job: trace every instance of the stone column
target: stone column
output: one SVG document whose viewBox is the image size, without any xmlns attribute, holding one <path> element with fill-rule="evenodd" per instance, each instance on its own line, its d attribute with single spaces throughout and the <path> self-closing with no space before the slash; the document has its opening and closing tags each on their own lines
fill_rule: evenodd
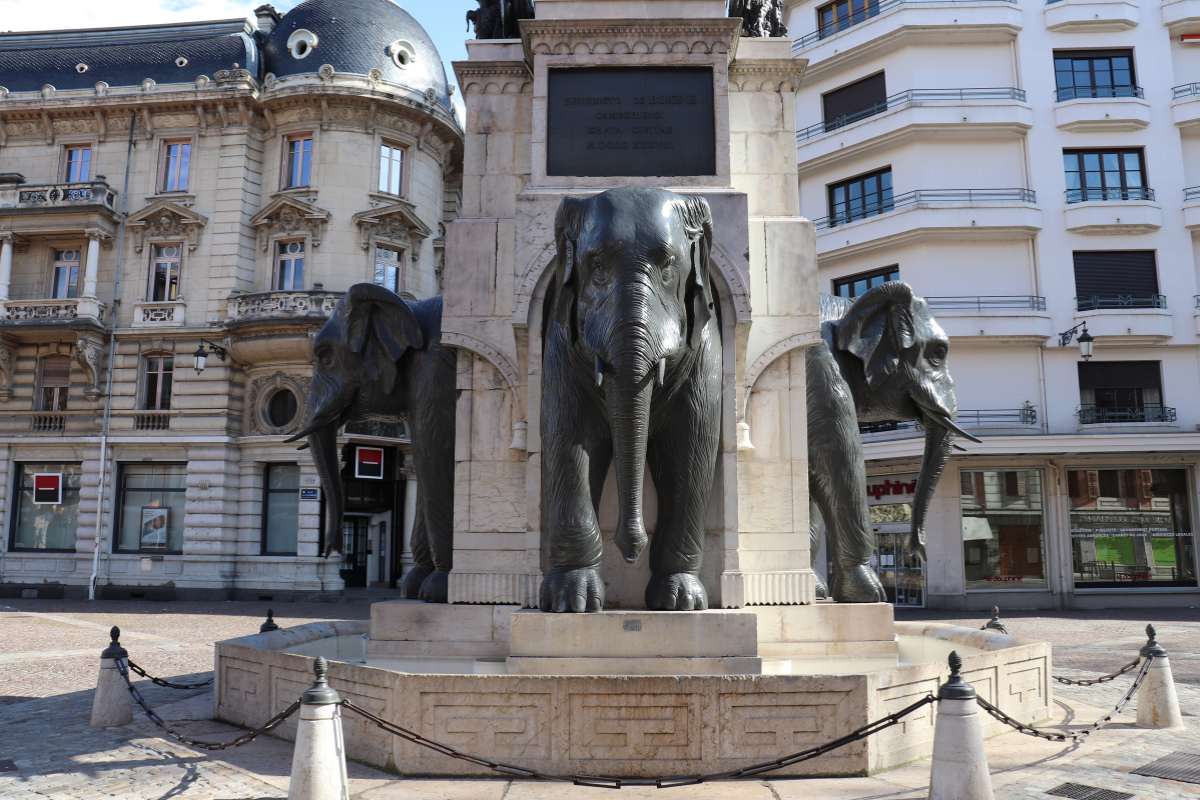
<svg viewBox="0 0 1200 800">
<path fill-rule="evenodd" d="M 7 300 L 9 296 L 12 267 L 12 258 L 14 246 L 14 235 L 10 232 L 0 232 L 0 302 Z"/>
<path fill-rule="evenodd" d="M 100 234 L 96 231 L 88 230 L 87 235 L 87 242 L 86 257 L 84 267 L 84 277 L 82 293 L 82 297 L 95 298 L 97 294 L 100 242 Z"/>
<path fill-rule="evenodd" d="M 415 523 L 418 485 L 415 475 L 406 472 L 405 476 L 405 490 L 401 524 L 402 528 L 402 539 L 401 566 L 402 572 L 406 572 L 413 562 L 412 543 L 412 535 Z"/>
</svg>

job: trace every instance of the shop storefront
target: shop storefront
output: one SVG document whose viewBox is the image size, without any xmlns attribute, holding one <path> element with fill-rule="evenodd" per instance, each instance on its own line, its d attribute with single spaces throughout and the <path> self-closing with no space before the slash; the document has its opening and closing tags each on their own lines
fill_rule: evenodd
<svg viewBox="0 0 1200 800">
<path fill-rule="evenodd" d="M 924 564 L 909 546 L 911 528 L 913 496 L 916 490 L 917 474 L 904 474 L 873 477 L 868 479 L 867 492 L 872 529 L 875 534 L 876 549 L 871 561 L 884 587 L 888 601 L 898 606 L 921 607 L 925 605 Z"/>
</svg>

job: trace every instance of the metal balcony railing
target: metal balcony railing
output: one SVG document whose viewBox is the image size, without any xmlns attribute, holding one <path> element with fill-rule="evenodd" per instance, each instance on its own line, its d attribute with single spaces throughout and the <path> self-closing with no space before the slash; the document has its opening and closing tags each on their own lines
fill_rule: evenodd
<svg viewBox="0 0 1200 800">
<path fill-rule="evenodd" d="M 1200 95 L 1200 82 L 1193 82 L 1172 87 L 1172 91 L 1173 99 L 1179 99 L 1187 97 Z"/>
<path fill-rule="evenodd" d="M 994 310 L 1015 310 L 1046 311 L 1046 299 L 1042 296 L 925 296 L 925 300 L 931 309 L 937 311 L 965 311 L 982 313 Z"/>
<path fill-rule="evenodd" d="M 1147 404 L 1137 407 L 1102 407 L 1094 405 L 1081 405 L 1077 412 L 1080 425 L 1114 423 L 1169 423 L 1177 421 L 1176 408 L 1153 404 Z"/>
<path fill-rule="evenodd" d="M 1095 86 L 1064 87 L 1056 90 L 1056 98 L 1059 103 L 1071 100 L 1089 98 L 1144 98 L 1144 92 L 1141 86 L 1134 85 L 1093 85 Z"/>
<path fill-rule="evenodd" d="M 976 4 L 976 0 L 867 0 L 867 4 L 861 9 L 828 25 L 822 25 L 816 30 L 796 39 L 793 45 L 793 52 L 843 31 L 870 19 L 885 11 L 913 2 L 918 2 L 923 7 L 939 7 L 952 8 L 972 4 Z M 996 0 L 1002 3 L 1016 5 L 1017 0 Z"/>
<path fill-rule="evenodd" d="M 1192 187 L 1188 187 L 1184 189 L 1184 202 L 1200 200 L 1200 186 L 1196 186 Z"/>
<path fill-rule="evenodd" d="M 1010 203 L 1015 202 L 1033 204 L 1037 202 L 1034 190 L 1022 188 L 1003 188 L 999 189 L 957 189 L 915 190 L 881 201 L 866 203 L 859 207 L 814 220 L 814 225 L 817 230 L 829 229 L 854 221 L 886 213 L 902 207 L 921 205 L 970 205 L 978 203 Z"/>
<path fill-rule="evenodd" d="M 1155 197 L 1154 190 L 1148 187 L 1118 187 L 1114 188 L 1082 188 L 1066 190 L 1065 195 L 1067 204 L 1092 201 L 1119 201 L 1142 200 L 1154 201 Z"/>
<path fill-rule="evenodd" d="M 959 409 L 956 419 L 960 426 L 968 428 L 1008 428 L 1024 426 L 1036 426 L 1038 422 L 1038 414 L 1035 406 L 1028 404 L 1019 408 L 1011 409 Z M 924 428 L 917 420 L 916 421 L 881 422 L 861 423 L 859 427 L 862 434 L 866 435 L 902 431 L 921 432 Z"/>
<path fill-rule="evenodd" d="M 1110 294 L 1075 297 L 1076 311 L 1086 311 L 1135 308 L 1152 309 L 1167 309 L 1167 296 L 1157 294 L 1144 296 Z"/>
<path fill-rule="evenodd" d="M 830 132 L 881 113 L 890 109 L 919 103 L 940 101 L 961 102 L 976 100 L 1011 100 L 1021 102 L 1026 101 L 1026 94 L 1024 90 L 1012 87 L 992 88 L 930 89 L 912 89 L 893 94 L 882 101 L 860 111 L 819 122 L 797 131 L 796 137 L 799 142 Z"/>
</svg>

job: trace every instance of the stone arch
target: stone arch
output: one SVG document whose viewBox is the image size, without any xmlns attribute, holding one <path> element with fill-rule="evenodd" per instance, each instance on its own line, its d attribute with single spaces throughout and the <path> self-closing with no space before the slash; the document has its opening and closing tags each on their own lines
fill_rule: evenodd
<svg viewBox="0 0 1200 800">
<path fill-rule="evenodd" d="M 742 406 L 739 410 L 738 419 L 744 421 L 748 410 L 750 396 L 760 377 L 779 359 L 787 356 L 791 351 L 802 349 L 815 343 L 811 334 L 793 334 L 774 343 L 760 354 L 746 369 Z"/>
<path fill-rule="evenodd" d="M 441 335 L 441 341 L 443 345 L 468 351 L 482 358 L 494 366 L 504 379 L 510 391 L 515 395 L 520 384 L 519 373 L 514 362 L 507 354 L 490 344 L 472 335 L 460 332 L 450 331 L 443 331 Z"/>
</svg>

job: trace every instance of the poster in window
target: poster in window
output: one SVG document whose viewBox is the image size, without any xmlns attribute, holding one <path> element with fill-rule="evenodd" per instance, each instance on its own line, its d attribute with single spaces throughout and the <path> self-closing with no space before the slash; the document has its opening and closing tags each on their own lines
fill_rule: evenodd
<svg viewBox="0 0 1200 800">
<path fill-rule="evenodd" d="M 34 473 L 33 478 L 33 504 L 38 505 L 62 505 L 63 478 L 61 473 Z"/>
<path fill-rule="evenodd" d="M 382 480 L 384 476 L 383 466 L 384 462 L 384 452 L 382 448 L 361 446 L 356 448 L 355 469 L 355 478 Z"/>
<path fill-rule="evenodd" d="M 151 506 L 143 506 L 141 510 L 141 524 L 140 545 L 141 549 L 158 549 L 165 550 L 167 546 L 168 522 L 170 509 L 165 507 Z"/>
</svg>

